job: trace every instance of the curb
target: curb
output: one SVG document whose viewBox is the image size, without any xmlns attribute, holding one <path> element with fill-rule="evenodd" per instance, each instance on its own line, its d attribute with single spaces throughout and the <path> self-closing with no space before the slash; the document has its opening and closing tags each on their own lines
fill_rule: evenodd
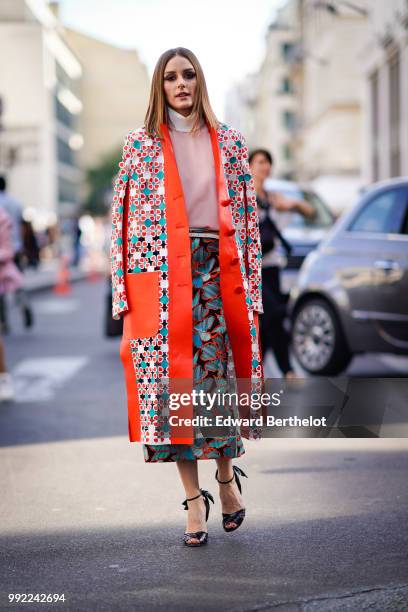
<svg viewBox="0 0 408 612">
<path fill-rule="evenodd" d="M 24 283 L 23 288 L 27 293 L 35 293 L 52 289 L 55 285 L 57 281 L 57 275 L 51 277 L 42 279 L 36 279 L 34 275 L 32 278 L 26 278 Z M 70 270 L 70 276 L 69 278 L 70 282 L 75 282 L 87 279 L 87 272 L 82 270 Z"/>
</svg>

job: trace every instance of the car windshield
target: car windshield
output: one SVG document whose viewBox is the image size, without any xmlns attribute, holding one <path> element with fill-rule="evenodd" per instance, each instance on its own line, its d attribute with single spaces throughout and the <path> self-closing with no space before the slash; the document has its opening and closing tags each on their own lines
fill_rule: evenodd
<svg viewBox="0 0 408 612">
<path fill-rule="evenodd" d="M 297 212 L 290 212 L 290 219 L 285 228 L 301 228 L 301 227 L 314 229 L 330 227 L 333 223 L 334 219 L 330 211 L 326 205 L 316 193 L 302 189 L 290 190 L 292 189 L 274 189 L 274 190 L 289 198 L 293 198 L 306 201 L 315 209 L 316 213 L 313 218 L 307 218 Z"/>
</svg>

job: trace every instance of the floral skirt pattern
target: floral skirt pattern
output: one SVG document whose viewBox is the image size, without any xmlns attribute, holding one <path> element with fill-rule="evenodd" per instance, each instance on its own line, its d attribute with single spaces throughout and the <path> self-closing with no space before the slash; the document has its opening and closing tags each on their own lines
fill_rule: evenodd
<svg viewBox="0 0 408 612">
<path fill-rule="evenodd" d="M 227 379 L 227 330 L 222 308 L 220 288 L 218 249 L 218 237 L 190 236 L 192 260 L 192 277 L 193 293 L 192 297 L 193 315 L 193 366 L 194 388 L 203 389 L 207 392 L 215 391 L 217 379 Z M 219 457 L 235 458 L 243 455 L 245 451 L 239 430 L 236 430 L 235 435 L 212 437 L 203 437 L 199 427 L 194 427 L 194 441 L 193 445 L 181 444 L 156 445 L 142 444 L 144 458 L 145 462 L 165 462 L 182 460 L 215 459 Z"/>
</svg>

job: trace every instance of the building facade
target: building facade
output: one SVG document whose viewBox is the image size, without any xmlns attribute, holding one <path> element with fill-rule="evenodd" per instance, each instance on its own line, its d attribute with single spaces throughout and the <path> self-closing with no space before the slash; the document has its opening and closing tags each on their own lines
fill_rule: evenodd
<svg viewBox="0 0 408 612">
<path fill-rule="evenodd" d="M 298 4 L 297 0 L 292 0 L 280 10 L 275 21 L 269 26 L 266 38 L 266 54 L 260 69 L 257 106 L 255 138 L 259 146 L 268 148 L 272 153 L 274 160 L 274 173 L 283 179 L 294 179 L 296 174 L 296 162 L 295 139 L 299 124 L 300 98 L 296 83 L 293 75 L 294 67 L 297 63 L 297 43 L 299 36 Z"/>
<path fill-rule="evenodd" d="M 83 70 L 81 89 L 83 108 L 80 118 L 81 131 L 84 137 L 84 145 L 80 151 L 79 160 L 83 168 L 90 168 L 105 154 L 123 145 L 123 141 L 129 130 L 142 126 L 148 103 L 150 86 L 148 74 L 145 65 L 140 61 L 138 53 L 135 49 L 123 49 L 104 42 L 70 28 L 64 27 L 64 38 L 80 60 Z"/>
<path fill-rule="evenodd" d="M 79 208 L 79 186 L 82 176 L 76 153 L 82 141 L 78 119 L 83 108 L 80 91 L 82 68 L 78 59 L 65 42 L 55 16 L 46 4 L 29 0 L 5 0 L 0 3 L 0 95 L 2 102 L 2 130 L 0 136 L 1 166 L 0 170 L 7 178 L 9 191 L 24 204 L 26 216 L 33 220 L 34 228 L 38 230 L 54 224 L 58 219 L 72 216 Z"/>
<path fill-rule="evenodd" d="M 360 55 L 362 43 L 368 32 L 367 1 L 359 0 L 354 9 L 347 3 L 324 3 L 302 2 L 302 34 L 300 42 L 302 59 L 301 131 L 297 145 L 297 171 L 299 180 L 311 182 L 315 188 L 327 201 L 331 208 L 339 212 L 353 204 L 361 185 L 361 177 L 363 149 L 363 84 Z M 328 10 L 328 6 L 334 6 L 335 10 Z"/>
<path fill-rule="evenodd" d="M 274 160 L 274 171 L 278 177 L 295 178 L 295 149 L 294 144 L 295 134 L 298 127 L 299 98 L 297 88 L 293 79 L 293 67 L 296 62 L 297 41 L 299 37 L 299 0 L 291 0 L 278 11 L 276 18 L 268 28 L 265 39 L 266 52 L 258 73 L 248 76 L 230 92 L 226 107 L 226 118 L 246 135 L 250 148 L 266 147 L 272 153 Z"/>
<path fill-rule="evenodd" d="M 227 123 L 235 127 L 243 133 L 250 148 L 257 145 L 256 124 L 259 82 L 259 73 L 248 74 L 227 93 L 225 109 L 225 119 Z"/>
<path fill-rule="evenodd" d="M 408 2 L 404 0 L 376 0 L 370 3 L 370 28 L 361 54 L 365 88 L 365 124 L 364 177 L 366 183 L 398 176 L 408 176 Z"/>
<path fill-rule="evenodd" d="M 31 219 L 36 230 L 42 230 L 58 222 L 63 233 L 70 231 L 70 222 L 78 213 L 86 195 L 85 171 L 99 163 L 104 156 L 120 150 L 125 136 L 130 130 L 143 124 L 149 93 L 149 80 L 145 66 L 140 62 L 137 50 L 118 48 L 63 26 L 59 18 L 59 6 L 57 2 L 48 3 L 44 0 L 0 0 L 0 94 L 1 108 L 0 153 L 0 172 L 6 176 L 10 193 L 23 203 L 25 216 Z"/>
<path fill-rule="evenodd" d="M 359 0 L 355 3 L 329 2 L 316 2 L 312 0 L 288 0 L 281 8 L 267 31 L 265 57 L 257 76 L 257 91 L 246 111 L 253 114 L 251 144 L 268 148 L 275 156 L 275 176 L 310 183 L 326 200 L 332 209 L 339 212 L 353 203 L 362 183 L 362 170 L 364 127 L 364 83 L 361 67 L 361 48 L 369 29 L 369 21 L 367 16 L 368 0 Z"/>
</svg>

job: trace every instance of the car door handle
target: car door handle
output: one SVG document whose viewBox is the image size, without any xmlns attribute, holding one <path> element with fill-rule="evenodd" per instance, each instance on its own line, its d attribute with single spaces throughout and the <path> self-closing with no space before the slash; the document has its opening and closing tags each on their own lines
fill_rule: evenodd
<svg viewBox="0 0 408 612">
<path fill-rule="evenodd" d="M 399 263 L 393 260 L 378 260 L 374 262 L 374 267 L 378 269 L 387 270 L 389 270 L 387 271 L 399 269 Z"/>
</svg>

